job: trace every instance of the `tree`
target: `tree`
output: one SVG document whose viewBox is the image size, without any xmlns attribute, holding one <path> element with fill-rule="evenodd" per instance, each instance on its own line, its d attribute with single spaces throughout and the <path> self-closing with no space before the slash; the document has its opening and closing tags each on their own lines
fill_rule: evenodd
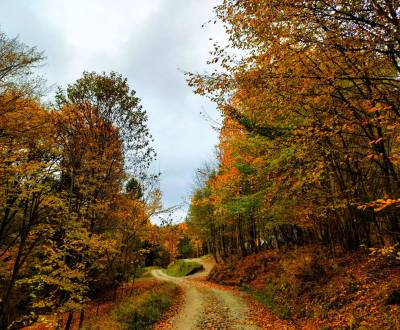
<svg viewBox="0 0 400 330">
<path fill-rule="evenodd" d="M 4 33 L 0 31 L 0 94 L 4 96 L 8 94 L 9 98 L 1 101 L 8 101 L 1 105 L 2 114 L 9 109 L 7 105 L 11 106 L 16 99 L 23 96 L 27 97 L 31 97 L 35 94 L 40 91 L 41 84 L 39 79 L 33 75 L 33 69 L 41 64 L 44 59 L 43 53 L 38 51 L 35 47 L 29 47 L 16 38 L 10 39 Z"/>
<path fill-rule="evenodd" d="M 18 315 L 15 306 L 24 295 L 18 282 L 26 271 L 27 266 L 32 260 L 41 242 L 48 234 L 49 219 L 54 213 L 54 205 L 59 202 L 51 194 L 53 183 L 52 177 L 55 167 L 55 162 L 53 144 L 48 116 L 44 109 L 33 99 L 39 87 L 37 83 L 33 78 L 32 69 L 43 61 L 43 55 L 34 48 L 28 47 L 16 39 L 10 39 L 0 32 L 0 185 L 0 269 L 1 286 L 0 303 L 0 327 L 6 329 Z"/>
<path fill-rule="evenodd" d="M 140 180 L 146 177 L 148 168 L 155 155 L 153 148 L 150 145 L 151 137 L 147 127 L 147 116 L 140 103 L 140 99 L 136 96 L 136 92 L 130 89 L 126 78 L 115 72 L 98 74 L 94 72 L 84 72 L 83 77 L 77 80 L 75 84 L 68 86 L 65 92 L 60 89 L 55 97 L 59 108 L 68 105 L 72 105 L 77 106 L 88 122 L 92 121 L 91 116 L 93 110 L 96 114 L 96 118 L 103 120 L 104 130 L 113 127 L 118 130 L 119 137 L 123 145 L 123 150 L 125 158 L 125 167 L 133 176 Z"/>
<path fill-rule="evenodd" d="M 70 212 L 75 215 L 76 219 L 87 232 L 88 237 L 83 248 L 71 260 L 70 267 L 77 268 L 83 261 L 85 280 L 88 291 L 85 295 L 92 294 L 106 285 L 110 285 L 116 280 L 125 280 L 134 274 L 142 254 L 140 246 L 144 236 L 143 232 L 148 225 L 148 217 L 146 207 L 139 199 L 141 193 L 139 181 L 144 182 L 147 178 L 147 169 L 155 153 L 149 144 L 151 139 L 146 124 L 146 115 L 139 105 L 139 100 L 130 89 L 125 78 L 115 72 L 108 74 L 85 73 L 74 85 L 68 85 L 66 92 L 59 90 L 57 95 L 58 111 L 53 112 L 56 141 L 60 148 L 60 166 L 61 170 L 60 189 L 67 197 Z M 135 191 L 128 184 L 129 191 L 123 193 L 123 186 L 128 175 L 132 176 L 129 182 L 137 182 Z M 97 252 L 93 254 L 92 245 L 102 241 L 101 248 L 97 247 Z"/>
<path fill-rule="evenodd" d="M 224 49 L 215 44 L 213 63 L 221 63 L 222 71 L 206 75 L 189 74 L 189 82 L 199 94 L 207 95 L 217 103 L 224 117 L 219 149 L 221 155 L 219 169 L 215 177 L 205 182 L 214 210 L 214 223 L 222 234 L 216 241 L 221 252 L 234 233 L 238 235 L 246 231 L 240 226 L 234 227 L 234 223 L 243 223 L 246 228 L 253 222 L 256 230 L 264 239 L 272 234 L 274 242 L 301 244 L 317 240 L 334 248 L 337 242 L 345 249 L 354 249 L 363 244 L 383 243 L 390 237 L 393 242 L 398 242 L 400 233 L 398 208 L 399 184 L 399 160 L 398 155 L 399 127 L 399 42 L 395 35 L 398 18 L 396 1 L 362 1 L 287 1 L 275 2 L 250 0 L 242 1 L 226 0 L 216 8 L 217 17 L 225 24 L 231 45 Z M 252 250 L 250 241 L 243 244 L 240 250 Z M 241 50 L 233 55 L 231 49 Z"/>
<path fill-rule="evenodd" d="M 128 280 L 135 276 L 137 267 L 144 262 L 144 242 L 151 240 L 152 227 L 149 219 L 160 208 L 160 193 L 155 187 L 156 176 L 148 174 L 148 168 L 155 154 L 151 146 L 151 137 L 146 126 L 147 116 L 134 92 L 129 87 L 126 79 L 116 73 L 105 74 L 87 73 L 73 85 L 69 85 L 66 92 L 59 90 L 56 97 L 57 109 L 47 109 L 40 104 L 37 81 L 32 70 L 43 58 L 42 54 L 0 33 L 0 267 L 0 329 L 18 329 L 37 321 L 55 324 L 60 329 L 63 316 L 68 313 L 67 330 L 75 312 L 80 312 L 80 327 L 83 321 L 85 304 L 96 291 L 112 285 L 115 280 Z"/>
<path fill-rule="evenodd" d="M 126 191 L 134 196 L 134 198 L 139 199 L 141 199 L 143 196 L 143 190 L 139 182 L 134 178 L 130 178 L 127 183 L 126 186 Z"/>
</svg>

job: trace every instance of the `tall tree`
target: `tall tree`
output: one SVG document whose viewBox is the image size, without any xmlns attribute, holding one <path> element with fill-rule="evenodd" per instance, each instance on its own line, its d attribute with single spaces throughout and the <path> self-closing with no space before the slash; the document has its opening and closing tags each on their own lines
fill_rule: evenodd
<svg viewBox="0 0 400 330">
<path fill-rule="evenodd" d="M 243 1 L 225 0 L 216 9 L 217 16 L 225 25 L 231 42 L 226 49 L 215 45 L 213 63 L 221 63 L 223 71 L 205 75 L 189 75 L 189 82 L 198 93 L 207 95 L 218 104 L 224 118 L 236 122 L 237 126 L 231 135 L 245 142 L 244 156 L 234 144 L 222 138 L 219 148 L 222 155 L 217 180 L 223 180 L 230 162 L 233 180 L 227 180 L 238 188 L 230 192 L 226 183 L 215 189 L 216 195 L 227 194 L 221 206 L 240 206 L 248 205 L 249 182 L 246 178 L 247 167 L 240 158 L 252 157 L 251 142 L 258 138 L 265 141 L 257 147 L 263 152 L 264 169 L 252 166 L 248 169 L 259 174 L 258 180 L 264 180 L 264 188 L 254 187 L 262 196 L 254 210 L 261 210 L 259 225 L 263 229 L 266 219 L 273 219 L 275 241 L 302 241 L 302 236 L 332 244 L 340 243 L 345 249 L 354 249 L 362 244 L 371 245 L 371 240 L 382 243 L 389 237 L 394 242 L 399 242 L 399 148 L 399 42 L 397 37 L 399 4 L 395 1 L 282 1 L 278 2 L 247 0 Z M 292 227 L 281 227 L 281 222 L 290 222 Z M 313 234 L 304 234 L 304 230 L 311 228 Z M 221 224 L 220 231 L 228 223 L 225 219 Z M 244 212 L 251 217 L 252 208 Z M 234 56 L 230 49 L 240 50 Z M 216 187 L 210 181 L 208 187 Z M 262 238 L 270 234 L 264 231 Z M 247 242 L 243 248 L 248 249 Z"/>
</svg>

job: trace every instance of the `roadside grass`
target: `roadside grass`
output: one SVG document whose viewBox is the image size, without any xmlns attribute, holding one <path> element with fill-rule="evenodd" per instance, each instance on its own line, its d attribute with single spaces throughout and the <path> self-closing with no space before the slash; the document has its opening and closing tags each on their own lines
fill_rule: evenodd
<svg viewBox="0 0 400 330">
<path fill-rule="evenodd" d="M 139 269 L 136 274 L 136 278 L 152 278 L 153 276 L 151 272 L 151 271 L 156 269 L 160 269 L 160 267 L 158 266 L 150 266 L 148 267 L 144 267 Z"/>
<path fill-rule="evenodd" d="M 203 265 L 197 262 L 180 259 L 181 260 L 177 260 L 169 265 L 164 271 L 166 274 L 172 276 L 177 277 L 181 277 L 193 274 L 204 269 Z"/>
<path fill-rule="evenodd" d="M 124 298 L 107 314 L 95 319 L 85 325 L 85 329 L 90 330 L 104 329 L 127 330 L 144 330 L 152 328 L 154 324 L 161 320 L 165 314 L 173 305 L 179 295 L 179 289 L 175 284 L 168 282 L 160 282 L 152 288 L 134 296 Z"/>
<path fill-rule="evenodd" d="M 248 287 L 242 287 L 241 289 L 252 296 L 258 301 L 272 310 L 279 318 L 283 319 L 288 320 L 292 318 L 290 307 L 286 300 L 280 299 L 281 293 L 272 283 L 268 283 L 263 290 L 255 290 Z"/>
</svg>

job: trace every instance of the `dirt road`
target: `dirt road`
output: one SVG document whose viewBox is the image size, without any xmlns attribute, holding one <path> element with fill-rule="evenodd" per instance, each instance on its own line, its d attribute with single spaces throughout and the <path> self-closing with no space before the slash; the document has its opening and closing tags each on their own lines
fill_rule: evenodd
<svg viewBox="0 0 400 330">
<path fill-rule="evenodd" d="M 174 318 L 169 321 L 170 329 L 182 330 L 201 329 L 239 329 L 248 330 L 259 329 L 248 318 L 249 310 L 240 293 L 215 285 L 212 285 L 205 281 L 206 277 L 215 263 L 211 257 L 195 259 L 193 260 L 203 264 L 205 271 L 183 278 L 172 277 L 167 275 L 161 270 L 152 270 L 153 276 L 161 280 L 174 282 L 183 288 L 185 293 L 185 300 L 180 311 Z"/>
</svg>

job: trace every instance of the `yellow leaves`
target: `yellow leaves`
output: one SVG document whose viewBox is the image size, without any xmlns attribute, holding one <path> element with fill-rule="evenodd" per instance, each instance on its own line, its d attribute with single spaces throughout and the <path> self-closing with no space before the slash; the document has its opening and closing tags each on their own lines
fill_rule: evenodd
<svg viewBox="0 0 400 330">
<path fill-rule="evenodd" d="M 148 254 L 150 251 L 150 249 L 149 248 L 145 249 L 147 248 L 142 248 L 137 251 L 138 254 L 143 256 L 144 255 Z"/>
<path fill-rule="evenodd" d="M 400 246 L 399 244 L 395 244 L 397 245 L 382 247 L 384 248 L 370 248 L 370 251 L 371 255 L 380 255 L 386 257 L 392 258 L 398 260 L 400 260 Z"/>
<path fill-rule="evenodd" d="M 400 128 L 400 123 L 394 123 L 396 124 L 391 124 L 387 125 L 387 129 L 392 131 L 396 130 Z"/>
<path fill-rule="evenodd" d="M 379 212 L 385 209 L 390 206 L 394 206 L 398 208 L 400 208 L 400 199 L 378 199 L 378 200 L 370 204 L 371 205 L 374 207 L 374 211 L 377 212 Z"/>
<path fill-rule="evenodd" d="M 367 159 L 370 160 L 379 161 L 382 157 L 380 155 L 373 153 L 375 154 L 369 154 L 367 155 Z"/>
<path fill-rule="evenodd" d="M 127 177 L 124 163 L 126 150 L 140 155 L 136 169 L 144 176 L 146 167 L 153 157 L 153 150 L 148 144 L 150 139 L 146 124 L 146 114 L 140 107 L 138 98 L 130 93 L 126 80 L 115 72 L 108 77 L 85 73 L 85 79 L 105 82 L 114 94 L 108 95 L 108 91 L 98 91 L 105 86 L 93 84 L 98 102 L 91 103 L 86 99 L 81 102 L 64 102 L 57 111 L 47 111 L 36 101 L 0 90 L 0 244 L 0 277 L 4 280 L 3 287 L 11 285 L 9 298 L 2 292 L 0 299 L 10 299 L 3 306 L 7 307 L 6 313 L 14 314 L 13 308 L 22 301 L 12 286 L 23 287 L 30 295 L 30 303 L 27 307 L 27 315 L 32 311 L 30 318 L 43 311 L 57 314 L 81 309 L 88 296 L 88 290 L 96 291 L 95 283 L 107 284 L 123 272 L 123 280 L 135 274 L 135 268 L 149 250 L 142 248 L 143 241 L 148 239 L 151 226 L 149 218 L 151 212 L 156 212 L 162 196 L 156 192 L 148 206 L 139 196 L 123 192 L 123 184 Z M 87 92 L 87 86 L 78 83 L 78 92 Z M 76 93 L 72 98 L 80 97 L 82 93 Z M 73 92 L 74 88 L 70 86 L 68 93 Z M 11 278 L 17 278 L 15 286 Z"/>
<path fill-rule="evenodd" d="M 88 243 L 89 247 L 92 252 L 94 257 L 102 255 L 107 251 L 110 253 L 117 253 L 119 250 L 120 244 L 121 243 L 117 241 L 117 238 L 107 238 L 106 235 L 93 234 L 90 238 Z"/>
</svg>

